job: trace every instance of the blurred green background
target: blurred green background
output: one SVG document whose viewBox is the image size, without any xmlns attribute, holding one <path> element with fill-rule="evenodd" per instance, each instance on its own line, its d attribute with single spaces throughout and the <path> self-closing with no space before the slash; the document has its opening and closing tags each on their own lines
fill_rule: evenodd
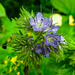
<svg viewBox="0 0 75 75">
<path fill-rule="evenodd" d="M 60 0 L 60 3 L 58 2 L 59 0 L 55 1 L 55 3 L 53 3 L 53 0 L 51 4 L 51 0 L 38 0 L 36 1 L 36 0 L 0 0 L 1 3 L 4 7 L 9 18 L 19 17 L 20 9 L 23 6 L 26 10 L 31 11 L 31 10 L 34 10 L 35 13 L 40 11 L 41 12 L 42 9 L 42 12 L 45 12 L 45 13 L 51 13 L 52 12 L 52 8 L 54 8 L 54 13 L 60 13 L 60 14 L 63 14 L 64 15 L 67 14 L 68 10 L 69 10 L 69 13 L 68 13 L 70 15 L 70 14 L 73 14 L 70 11 L 72 11 L 72 10 L 69 10 L 71 8 L 72 2 L 71 5 L 70 4 L 68 5 L 69 1 L 68 0 L 64 2 L 64 0 Z M 67 3 L 67 5 L 66 4 L 64 5 L 64 3 Z M 61 10 L 61 11 L 58 11 L 58 9 Z M 55 6 L 53 7 L 53 5 Z M 54 4 L 57 3 L 57 4 Z M 58 8 L 58 9 L 55 8 Z M 60 8 L 62 8 L 60 9 Z M 62 10 L 64 10 L 62 11 Z M 64 2 L 64 3 L 63 2 Z M 63 4 L 62 3 L 63 3 Z M 67 5 L 68 5 L 68 6 Z M 70 5 L 70 6 L 69 5 Z M 67 6 L 67 7 L 66 6 Z M 66 11 L 65 11 L 66 10 Z M 63 13 L 64 12 L 64 13 Z"/>
<path fill-rule="evenodd" d="M 34 12 L 39 12 L 42 8 L 43 13 L 44 12 L 50 13 L 52 8 L 51 1 L 49 0 L 36 0 L 38 1 L 34 0 L 0 0 L 0 1 L 5 8 L 6 11 L 9 18 L 18 17 L 19 17 L 19 14 L 20 10 L 19 10 L 22 6 L 27 10 L 29 11 L 34 10 Z M 10 13 L 11 13 L 11 14 L 10 15 Z"/>
<path fill-rule="evenodd" d="M 53 15 L 54 19 L 53 21 L 54 23 L 58 23 L 61 27 L 58 31 L 57 33 L 64 36 L 64 38 L 65 38 L 68 45 L 68 47 L 63 50 L 65 51 L 62 51 L 59 55 L 57 54 L 52 54 L 52 56 L 48 58 L 44 58 L 43 62 L 40 62 L 40 64 L 39 68 L 35 67 L 32 67 L 29 71 L 29 75 L 75 75 L 75 0 L 0 0 L 0 74 L 3 75 L 5 75 L 3 74 L 9 71 L 9 68 L 13 67 L 11 62 L 7 63 L 7 64 L 3 63 L 5 59 L 8 61 L 13 57 L 16 56 L 15 52 L 12 51 L 7 45 L 10 40 L 11 39 L 9 39 L 12 33 L 17 33 L 18 31 L 19 30 L 13 27 L 17 25 L 15 24 L 14 20 L 11 19 L 16 17 L 19 18 L 20 8 L 22 8 L 22 5 L 27 11 L 31 12 L 33 10 L 35 14 L 38 12 L 42 12 L 44 17 L 50 17 L 52 14 L 52 7 L 53 9 Z M 22 75 L 24 74 L 22 70 L 22 67 L 20 66 L 24 66 L 20 63 L 21 64 L 17 67 L 20 68 L 15 71 L 14 70 L 9 74 L 12 75 Z M 11 57 L 8 59 L 5 58 L 9 55 Z M 17 74 L 17 72 L 20 72 L 20 74 Z M 8 65 L 10 64 L 11 64 L 12 65 Z M 8 75 L 7 73 L 6 75 Z"/>
</svg>

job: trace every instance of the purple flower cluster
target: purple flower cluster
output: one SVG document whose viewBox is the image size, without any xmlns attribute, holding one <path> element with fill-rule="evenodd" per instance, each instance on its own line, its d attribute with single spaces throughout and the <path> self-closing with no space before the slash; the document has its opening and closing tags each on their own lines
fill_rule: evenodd
<svg viewBox="0 0 75 75">
<path fill-rule="evenodd" d="M 59 43 L 64 44 L 65 44 L 65 39 L 63 37 L 56 34 L 46 34 L 48 35 L 44 36 L 45 38 L 45 42 L 44 42 L 37 44 L 37 46 L 35 50 L 35 52 L 39 54 L 42 53 L 46 58 L 49 57 L 49 52 L 52 52 L 51 48 L 50 50 L 50 46 L 51 46 L 57 49 L 57 45 L 58 46 L 61 44 Z"/>
<path fill-rule="evenodd" d="M 44 19 L 42 15 L 40 12 L 38 12 L 33 20 L 33 18 L 31 18 L 29 22 L 30 24 L 31 25 L 32 25 L 34 31 L 43 31 L 56 33 L 56 31 L 61 27 L 59 26 L 52 25 L 52 17 L 49 19 L 48 17 L 44 17 Z"/>
<path fill-rule="evenodd" d="M 52 24 L 52 17 L 49 19 L 48 17 L 44 17 L 44 19 L 42 15 L 40 12 L 38 12 L 35 17 L 34 20 L 32 17 L 29 21 L 30 25 L 32 26 L 34 31 L 43 31 L 48 33 L 46 34 L 48 35 L 44 36 L 45 40 L 44 42 L 37 44 L 36 49 L 35 47 L 35 52 L 39 54 L 42 53 L 46 58 L 49 57 L 49 53 L 53 51 L 51 49 L 50 46 L 51 46 L 57 49 L 57 45 L 58 46 L 61 44 L 59 43 L 65 44 L 65 39 L 63 37 L 56 34 L 55 34 L 57 31 L 60 27 L 61 26 L 56 26 Z M 54 34 L 49 34 L 49 32 L 53 32 Z"/>
</svg>

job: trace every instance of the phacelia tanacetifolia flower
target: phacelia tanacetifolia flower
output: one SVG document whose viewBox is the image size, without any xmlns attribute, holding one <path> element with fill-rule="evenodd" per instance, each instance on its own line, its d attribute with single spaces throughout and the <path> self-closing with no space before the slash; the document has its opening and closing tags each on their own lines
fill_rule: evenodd
<svg viewBox="0 0 75 75">
<path fill-rule="evenodd" d="M 32 25 L 34 31 L 40 31 L 51 32 L 56 33 L 57 31 L 60 27 L 61 26 L 56 26 L 52 24 L 52 17 L 49 19 L 48 17 L 44 17 L 44 19 L 42 15 L 40 12 L 38 12 L 35 17 L 34 20 L 32 17 L 29 21 L 30 25 Z"/>
<path fill-rule="evenodd" d="M 46 45 L 43 41 L 42 43 L 37 44 L 37 48 L 36 46 L 35 51 L 37 54 L 41 54 L 40 53 L 44 55 L 44 57 L 48 58 L 51 51 L 52 53 L 52 50 L 47 46 Z"/>
<path fill-rule="evenodd" d="M 42 14 L 39 12 L 38 12 L 35 17 L 34 20 L 32 17 L 29 21 L 30 25 L 32 25 L 34 31 L 43 31 L 45 29 L 45 25 L 47 25 L 48 21 L 47 23 L 47 18 L 43 18 Z"/>
<path fill-rule="evenodd" d="M 46 45 L 50 46 L 54 46 L 52 47 L 57 48 L 57 45 L 58 47 L 60 43 L 65 44 L 65 39 L 63 37 L 56 34 L 47 34 L 45 37 L 45 41 Z"/>
</svg>

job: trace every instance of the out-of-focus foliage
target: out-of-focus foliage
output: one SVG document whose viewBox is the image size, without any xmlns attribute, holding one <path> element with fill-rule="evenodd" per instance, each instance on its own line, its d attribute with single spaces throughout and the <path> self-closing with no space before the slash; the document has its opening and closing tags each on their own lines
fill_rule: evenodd
<svg viewBox="0 0 75 75">
<path fill-rule="evenodd" d="M 34 10 L 35 13 L 42 10 L 44 12 L 50 13 L 52 9 L 51 1 L 49 0 L 36 0 L 38 1 L 34 0 L 18 0 L 20 1 L 16 0 L 0 0 L 1 4 L 2 3 L 6 10 L 7 14 L 9 17 L 9 18 L 18 17 L 19 17 L 18 13 L 19 15 L 19 10 L 22 6 L 27 10 L 31 12 L 31 10 Z M 10 13 L 11 11 L 11 15 Z M 10 12 L 9 13 L 9 11 L 10 11 Z"/>
<path fill-rule="evenodd" d="M 18 60 L 16 60 L 13 58 L 17 56 L 18 57 L 19 56 L 15 53 L 16 52 L 12 50 L 12 48 L 7 46 L 8 45 L 4 45 L 8 47 L 5 49 L 4 49 L 0 47 L 0 75 L 14 75 L 12 74 L 17 75 L 18 72 L 21 72 L 19 73 L 23 75 L 24 74 L 23 69 L 23 63 L 21 63 L 20 59 L 19 61 L 17 57 L 17 59 Z M 1 8 L 0 13 L 0 46 L 6 42 L 8 38 L 12 35 L 13 31 L 14 33 L 18 33 L 19 29 L 16 28 L 16 25 L 13 19 L 11 22 L 10 20 L 6 15 L 6 13 L 4 7 L 3 8 L 2 4 L 0 4 L 0 10 Z M 13 62 L 14 60 L 15 64 Z"/>
<path fill-rule="evenodd" d="M 6 16 L 5 10 L 1 4 L 0 2 L 0 17 L 2 17 Z"/>
<path fill-rule="evenodd" d="M 19 15 L 19 10 L 22 6 L 26 9 L 30 11 L 33 9 L 33 11 L 34 9 L 37 13 L 39 9 L 40 12 L 40 5 L 39 7 L 40 1 L 40 0 L 37 1 L 33 0 L 0 0 L 0 1 L 3 5 L 5 7 L 7 14 L 10 18 L 14 17 L 18 17 L 19 16 L 18 13 Z M 35 7 L 36 5 L 36 9 Z M 11 14 L 10 15 L 10 13 L 11 13 Z"/>
<path fill-rule="evenodd" d="M 75 0 L 68 0 L 70 1 L 66 0 L 56 0 L 58 1 L 54 0 L 51 0 L 52 3 L 55 8 L 64 13 L 68 15 L 73 15 L 75 18 Z"/>
<path fill-rule="evenodd" d="M 51 0 L 40 0 L 40 11 L 48 13 L 52 12 L 52 7 Z"/>
<path fill-rule="evenodd" d="M 1 36 L 0 41 L 0 45 L 4 43 L 5 43 L 6 40 L 11 36 L 13 32 L 15 33 L 19 31 L 16 27 L 16 25 L 13 19 L 11 23 L 10 19 L 8 17 L 5 17 L 1 18 L 2 22 L 1 20 L 2 24 L 2 27 L 3 29 L 0 35 Z"/>
<path fill-rule="evenodd" d="M 12 70 L 14 70 L 15 67 L 17 66 L 12 63 L 12 61 L 10 61 L 12 59 L 12 57 L 14 57 L 15 56 L 15 52 L 11 50 L 11 48 L 4 49 L 0 48 L 0 74 L 3 75 L 5 74 L 5 75 L 12 74 L 13 73 Z M 14 68 L 13 67 L 14 67 Z M 14 72 L 15 73 L 15 72 Z"/>
<path fill-rule="evenodd" d="M 1 8 L 0 12 L 0 16 L 1 14 L 0 19 L 0 30 L 1 28 L 0 33 L 1 31 L 0 36 L 0 45 L 6 42 L 6 40 L 10 37 L 13 32 L 15 33 L 18 32 L 18 28 L 17 30 L 16 25 L 13 19 L 11 23 L 10 19 L 6 16 L 5 10 L 1 4 L 0 5 L 0 10 Z"/>
</svg>

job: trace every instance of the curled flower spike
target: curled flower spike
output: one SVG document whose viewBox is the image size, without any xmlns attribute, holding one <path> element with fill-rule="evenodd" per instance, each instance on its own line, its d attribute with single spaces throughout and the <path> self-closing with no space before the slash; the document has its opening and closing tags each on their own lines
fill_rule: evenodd
<svg viewBox="0 0 75 75">
<path fill-rule="evenodd" d="M 33 30 L 36 31 L 40 31 L 51 32 L 56 33 L 57 31 L 60 27 L 61 26 L 58 26 L 52 25 L 52 17 L 49 19 L 48 17 L 44 17 L 44 19 L 42 15 L 40 12 L 38 12 L 35 17 L 34 20 L 32 17 L 29 21 L 30 25 L 34 26 L 33 27 Z"/>
</svg>

